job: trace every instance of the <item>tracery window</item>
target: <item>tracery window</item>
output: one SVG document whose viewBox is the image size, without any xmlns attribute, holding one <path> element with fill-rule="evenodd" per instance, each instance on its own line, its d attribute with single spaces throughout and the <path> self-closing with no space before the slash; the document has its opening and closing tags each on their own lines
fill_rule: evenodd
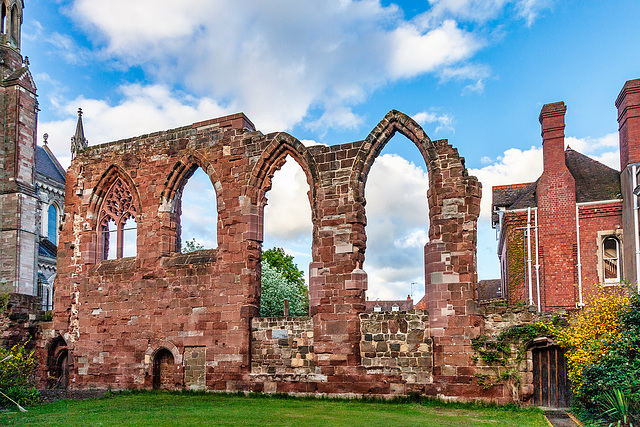
<svg viewBox="0 0 640 427">
<path fill-rule="evenodd" d="M 100 257 L 102 260 L 107 259 L 113 259 L 132 256 L 135 256 L 137 252 L 137 235 L 136 212 L 133 197 L 129 188 L 119 177 L 113 184 L 109 190 L 105 198 L 100 211 L 98 233 L 99 231 L 99 239 Z"/>
<path fill-rule="evenodd" d="M 620 247 L 618 239 L 614 237 L 608 237 L 604 239 L 602 247 L 603 248 L 604 278 L 605 283 L 620 282 Z"/>
</svg>

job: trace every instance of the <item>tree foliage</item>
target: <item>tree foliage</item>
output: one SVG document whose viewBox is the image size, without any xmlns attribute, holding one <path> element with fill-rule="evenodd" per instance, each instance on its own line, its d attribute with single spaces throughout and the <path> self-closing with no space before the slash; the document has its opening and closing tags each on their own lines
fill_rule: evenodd
<svg viewBox="0 0 640 427">
<path fill-rule="evenodd" d="M 182 243 L 181 252 L 183 253 L 187 253 L 205 249 L 205 248 L 201 243 L 197 242 L 195 238 L 191 239 L 193 240 L 188 240 Z"/>
<path fill-rule="evenodd" d="M 308 316 L 308 290 L 304 280 L 304 274 L 293 261 L 293 257 L 286 254 L 283 248 L 273 248 L 263 252 L 261 292 L 261 303 L 260 316 L 267 317 L 283 316 L 284 302 L 286 298 L 289 302 L 289 316 Z"/>
</svg>

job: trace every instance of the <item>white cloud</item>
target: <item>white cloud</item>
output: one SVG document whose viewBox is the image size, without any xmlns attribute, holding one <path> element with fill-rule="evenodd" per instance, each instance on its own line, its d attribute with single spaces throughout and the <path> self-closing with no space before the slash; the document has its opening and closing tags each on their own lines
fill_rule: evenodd
<svg viewBox="0 0 640 427">
<path fill-rule="evenodd" d="M 111 105 L 106 100 L 86 99 L 81 97 L 71 100 L 52 99 L 49 101 L 57 105 L 62 119 L 39 123 L 38 130 L 40 135 L 38 140 L 42 142 L 42 134 L 49 133 L 49 145 L 63 166 L 67 167 L 70 163 L 70 139 L 75 132 L 78 106 L 84 110 L 83 120 L 85 135 L 91 145 L 98 144 L 189 124 L 201 120 L 221 116 L 230 112 L 208 98 L 196 99 L 192 97 L 171 93 L 167 87 L 159 85 L 143 86 L 135 84 L 118 88 L 123 97 L 117 105 Z"/>
<path fill-rule="evenodd" d="M 424 291 L 424 245 L 428 239 L 428 208 L 426 194 L 428 187 L 428 177 L 425 170 L 399 156 L 391 154 L 384 154 L 377 158 L 369 174 L 365 188 L 367 223 L 367 245 L 364 268 L 368 275 L 369 289 L 366 294 L 371 299 L 404 299 L 410 291 L 412 281 L 419 284 L 413 286 L 415 300 L 420 299 Z"/>
<path fill-rule="evenodd" d="M 469 174 L 477 177 L 482 184 L 483 195 L 481 202 L 481 216 L 489 218 L 491 214 L 492 192 L 492 186 L 531 182 L 535 181 L 541 175 L 543 166 L 542 157 L 542 147 L 532 147 L 528 150 L 522 150 L 514 148 L 509 149 L 493 163 L 479 169 L 470 169 Z"/>
<path fill-rule="evenodd" d="M 462 93 L 463 95 L 471 93 L 482 94 L 484 91 L 484 87 L 485 89 L 484 83 L 482 79 L 481 79 L 475 82 L 475 84 L 471 84 L 464 87 Z"/>
<path fill-rule="evenodd" d="M 424 246 L 428 241 L 428 230 L 423 229 L 419 229 L 411 232 L 407 235 L 400 239 L 394 241 L 394 246 L 401 248 L 424 248 Z"/>
<path fill-rule="evenodd" d="M 429 112 L 423 111 L 412 116 L 412 118 L 422 126 L 423 126 L 427 123 L 437 123 L 438 125 L 435 130 L 435 133 L 445 130 L 454 131 L 453 122 L 453 117 L 447 114 L 438 114 L 434 112 Z"/>
<path fill-rule="evenodd" d="M 450 16 L 469 21 L 473 21 L 482 23 L 497 18 L 508 6 L 512 7 L 517 17 L 526 21 L 529 27 L 535 20 L 541 11 L 551 6 L 553 0 L 429 0 L 431 8 L 422 19 L 429 21 L 438 18 Z"/>
<path fill-rule="evenodd" d="M 483 46 L 482 36 L 465 30 L 453 19 L 441 20 L 431 28 L 420 27 L 416 22 L 405 20 L 396 5 L 382 6 L 379 0 L 336 0 L 324 2 L 300 2 L 292 0 L 263 1 L 249 0 L 243 2 L 194 0 L 186 7 L 175 7 L 175 2 L 151 0 L 127 1 L 74 0 L 73 17 L 103 49 L 104 53 L 127 64 L 140 66 L 159 83 L 182 85 L 195 93 L 213 97 L 233 109 L 245 111 L 262 131 L 288 130 L 304 118 L 310 119 L 313 129 L 358 126 L 363 120 L 350 109 L 364 101 L 371 92 L 388 82 L 441 70 L 445 67 L 466 69 L 463 62 Z"/>
<path fill-rule="evenodd" d="M 413 77 L 423 73 L 436 71 L 440 67 L 456 63 L 468 58 L 482 47 L 482 42 L 473 35 L 460 29 L 454 20 L 446 20 L 440 26 L 425 33 L 421 31 L 414 25 L 404 25 L 394 31 L 392 39 L 393 51 L 390 67 L 391 76 L 397 77 Z"/>
<path fill-rule="evenodd" d="M 268 203 L 265 208 L 264 217 L 264 225 L 265 235 L 270 234 L 273 238 L 283 240 L 297 240 L 311 237 L 312 231 L 311 212 L 308 194 L 309 186 L 306 180 L 306 176 L 296 161 L 289 156 L 282 168 L 274 174 L 271 190 L 267 194 Z"/>
</svg>

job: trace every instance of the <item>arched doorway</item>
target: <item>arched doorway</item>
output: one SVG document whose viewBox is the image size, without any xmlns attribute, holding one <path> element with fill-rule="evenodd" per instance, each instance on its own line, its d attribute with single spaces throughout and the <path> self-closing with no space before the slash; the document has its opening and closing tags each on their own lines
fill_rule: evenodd
<svg viewBox="0 0 640 427">
<path fill-rule="evenodd" d="M 64 389 L 68 388 L 69 382 L 69 376 L 71 361 L 71 357 L 68 350 L 66 342 L 62 337 L 56 337 L 51 343 L 49 347 L 47 359 L 48 377 L 47 388 L 54 389 Z"/>
<path fill-rule="evenodd" d="M 153 389 L 162 389 L 166 390 L 175 388 L 176 380 L 176 367 L 173 355 L 167 348 L 162 348 L 155 354 L 153 365 Z"/>
</svg>

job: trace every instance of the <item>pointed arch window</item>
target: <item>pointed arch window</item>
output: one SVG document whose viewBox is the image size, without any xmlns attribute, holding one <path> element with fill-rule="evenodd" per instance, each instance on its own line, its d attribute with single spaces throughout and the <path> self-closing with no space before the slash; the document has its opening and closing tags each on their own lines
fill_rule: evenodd
<svg viewBox="0 0 640 427">
<path fill-rule="evenodd" d="M 47 218 L 47 237 L 49 241 L 55 245 L 57 245 L 58 216 L 57 208 L 54 204 L 50 204 L 48 209 Z"/>
<path fill-rule="evenodd" d="M 1 29 L 1 34 L 6 34 L 7 26 L 6 27 L 7 21 L 7 11 L 6 6 L 3 2 L 0 8 Z"/>
<path fill-rule="evenodd" d="M 18 9 L 16 5 L 13 5 L 11 12 L 11 25 L 10 30 L 11 34 L 11 38 L 14 44 L 18 47 L 19 37 L 19 20 Z"/>
<path fill-rule="evenodd" d="M 109 190 L 105 198 L 100 211 L 99 220 L 98 224 L 100 256 L 100 260 L 135 256 L 137 252 L 137 234 L 136 211 L 132 194 L 128 186 L 118 177 Z"/>
</svg>

